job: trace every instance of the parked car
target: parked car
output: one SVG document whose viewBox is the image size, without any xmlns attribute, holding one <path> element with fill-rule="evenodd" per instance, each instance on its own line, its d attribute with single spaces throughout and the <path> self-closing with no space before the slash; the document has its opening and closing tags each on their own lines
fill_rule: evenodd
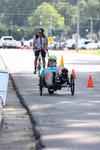
<svg viewBox="0 0 100 150">
<path fill-rule="evenodd" d="M 16 39 L 16 48 L 19 48 L 17 49 L 21 48 L 21 41 L 17 41 Z"/>
<path fill-rule="evenodd" d="M 1 36 L 1 41 L 3 49 L 4 48 L 16 48 L 16 40 L 11 36 L 3 36 L 2 38 Z"/>
<path fill-rule="evenodd" d="M 98 48 L 99 50 L 100 48 L 100 42 L 99 40 L 97 44 Z"/>
<path fill-rule="evenodd" d="M 98 49 L 98 47 L 97 43 L 87 43 L 89 44 L 85 44 L 85 48 L 89 50 L 90 49 Z"/>
<path fill-rule="evenodd" d="M 76 47 L 76 41 L 73 39 L 70 39 L 66 40 L 66 47 L 69 49 L 75 49 Z"/>
</svg>

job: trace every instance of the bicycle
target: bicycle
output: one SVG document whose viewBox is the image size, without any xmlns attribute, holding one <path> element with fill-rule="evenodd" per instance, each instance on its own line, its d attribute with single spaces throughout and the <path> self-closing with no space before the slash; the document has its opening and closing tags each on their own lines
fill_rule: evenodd
<svg viewBox="0 0 100 150">
<path fill-rule="evenodd" d="M 37 65 L 38 73 L 38 77 L 40 77 L 40 72 L 42 67 L 41 56 L 41 51 L 39 51 L 39 57 L 38 55 Z"/>
<path fill-rule="evenodd" d="M 37 62 L 38 75 L 39 78 L 40 76 L 40 74 L 42 66 L 42 64 L 41 60 L 42 62 L 41 57 L 41 51 L 39 51 L 39 54 Z M 46 51 L 47 59 L 49 57 L 49 53 L 47 49 Z"/>
</svg>

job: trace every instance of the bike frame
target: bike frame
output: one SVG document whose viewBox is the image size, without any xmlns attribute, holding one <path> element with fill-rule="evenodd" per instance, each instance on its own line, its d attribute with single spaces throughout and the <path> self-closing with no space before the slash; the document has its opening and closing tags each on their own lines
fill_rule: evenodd
<svg viewBox="0 0 100 150">
<path fill-rule="evenodd" d="M 41 51 L 39 51 L 39 54 L 37 63 L 38 75 L 39 77 L 40 75 L 40 71 L 42 66 L 41 59 Z"/>
<path fill-rule="evenodd" d="M 42 62 L 41 51 L 40 49 L 38 58 L 37 63 L 38 75 L 39 78 L 40 76 L 40 72 L 42 67 L 42 63 L 41 60 Z M 49 52 L 47 50 L 46 54 L 48 58 L 49 56 Z"/>
</svg>

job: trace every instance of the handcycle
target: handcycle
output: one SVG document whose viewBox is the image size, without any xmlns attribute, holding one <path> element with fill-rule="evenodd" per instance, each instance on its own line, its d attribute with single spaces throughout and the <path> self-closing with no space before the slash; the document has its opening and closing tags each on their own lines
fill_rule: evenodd
<svg viewBox="0 0 100 150">
<path fill-rule="evenodd" d="M 43 75 L 40 75 L 39 80 L 39 87 L 40 95 L 41 97 L 43 93 L 43 89 L 46 88 L 48 89 L 48 93 L 51 95 L 52 93 L 53 95 L 55 91 L 60 90 L 64 87 L 70 88 L 72 96 L 73 94 L 74 96 L 75 88 L 75 83 L 73 75 L 71 74 L 69 78 L 69 75 L 67 73 L 63 74 L 61 74 L 61 76 L 56 75 L 56 73 L 53 73 L 53 80 L 52 78 L 53 81 L 52 82 L 53 84 L 49 86 L 47 86 L 45 79 Z"/>
</svg>

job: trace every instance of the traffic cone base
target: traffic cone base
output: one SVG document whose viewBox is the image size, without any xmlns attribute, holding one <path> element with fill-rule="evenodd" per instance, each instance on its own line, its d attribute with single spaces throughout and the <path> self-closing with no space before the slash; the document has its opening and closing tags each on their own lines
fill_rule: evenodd
<svg viewBox="0 0 100 150">
<path fill-rule="evenodd" d="M 75 80 L 76 78 L 76 74 L 73 68 L 72 70 L 72 74 L 74 78 Z"/>
<path fill-rule="evenodd" d="M 87 83 L 87 87 L 90 88 L 94 87 L 94 84 L 93 79 L 91 75 L 89 75 Z"/>
</svg>

